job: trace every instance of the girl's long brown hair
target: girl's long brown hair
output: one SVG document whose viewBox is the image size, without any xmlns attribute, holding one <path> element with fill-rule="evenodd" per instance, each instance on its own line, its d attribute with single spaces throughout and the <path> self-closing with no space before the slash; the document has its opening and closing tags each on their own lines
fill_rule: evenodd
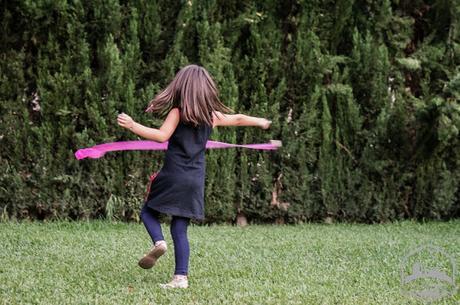
<svg viewBox="0 0 460 305">
<path fill-rule="evenodd" d="M 225 113 L 231 113 L 234 111 L 223 104 L 218 97 L 219 92 L 212 78 L 204 67 L 196 65 L 188 65 L 181 69 L 176 75 L 172 82 L 162 91 L 153 98 L 149 103 L 146 112 L 158 112 L 163 115 L 174 107 L 178 107 L 180 111 L 181 121 L 195 125 L 206 124 L 212 127 L 212 116 L 213 112 L 218 111 Z"/>
</svg>

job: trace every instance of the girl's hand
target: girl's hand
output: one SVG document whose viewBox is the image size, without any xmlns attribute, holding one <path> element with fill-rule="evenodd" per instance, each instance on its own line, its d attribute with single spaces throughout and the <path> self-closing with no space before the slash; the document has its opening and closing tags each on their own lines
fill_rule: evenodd
<svg viewBox="0 0 460 305">
<path fill-rule="evenodd" d="M 270 126 L 272 122 L 272 121 L 265 119 L 261 119 L 260 126 L 263 129 L 268 129 Z"/>
<path fill-rule="evenodd" d="M 130 116 L 124 113 L 122 113 L 118 115 L 117 120 L 119 125 L 124 128 L 131 129 L 134 125 L 135 122 L 134 121 Z"/>
</svg>

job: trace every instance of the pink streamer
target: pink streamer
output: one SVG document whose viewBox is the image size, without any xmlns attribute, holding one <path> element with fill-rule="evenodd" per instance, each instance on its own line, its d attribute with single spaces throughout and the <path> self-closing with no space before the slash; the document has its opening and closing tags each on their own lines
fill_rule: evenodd
<svg viewBox="0 0 460 305">
<path fill-rule="evenodd" d="M 75 157 L 79 160 L 86 158 L 100 158 L 107 152 L 113 151 L 136 150 L 167 150 L 168 142 L 159 143 L 154 141 L 141 140 L 139 141 L 124 141 L 101 144 L 86 148 L 80 149 L 75 152 Z M 209 149 L 230 148 L 237 147 L 262 150 L 275 150 L 281 147 L 281 141 L 272 140 L 268 143 L 260 144 L 246 144 L 240 145 L 214 141 L 207 141 L 206 148 Z"/>
</svg>

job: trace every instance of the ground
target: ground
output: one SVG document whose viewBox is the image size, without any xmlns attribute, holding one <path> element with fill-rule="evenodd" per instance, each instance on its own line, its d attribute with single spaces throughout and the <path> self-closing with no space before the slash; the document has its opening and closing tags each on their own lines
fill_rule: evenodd
<svg viewBox="0 0 460 305">
<path fill-rule="evenodd" d="M 189 230 L 191 253 L 189 282 L 190 288 L 186 290 L 164 291 L 158 285 L 170 280 L 174 264 L 173 249 L 169 234 L 165 234 L 169 245 L 168 251 L 151 271 L 137 267 L 137 261 L 150 246 L 150 240 L 142 224 L 99 221 L 79 222 L 12 222 L 0 223 L 0 304 L 415 304 L 422 303 L 408 297 L 401 283 L 401 266 L 407 254 L 421 245 L 432 244 L 446 252 L 453 259 L 456 266 L 460 266 L 460 220 L 447 222 L 434 222 L 422 223 L 409 221 L 375 225 L 353 224 L 305 224 L 292 226 L 256 225 L 243 228 L 222 225 L 210 226 L 191 226 Z M 446 297 L 434 304 L 460 304 L 460 292 Z M 460 277 L 457 271 L 455 284 L 460 285 Z M 169 232 L 166 224 L 163 231 Z"/>
</svg>

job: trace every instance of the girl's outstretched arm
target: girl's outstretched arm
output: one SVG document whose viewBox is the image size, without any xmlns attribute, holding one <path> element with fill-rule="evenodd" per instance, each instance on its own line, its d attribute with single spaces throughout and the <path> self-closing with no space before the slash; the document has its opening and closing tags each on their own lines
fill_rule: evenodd
<svg viewBox="0 0 460 305">
<path fill-rule="evenodd" d="M 150 128 L 142 125 L 136 122 L 129 116 L 123 113 L 118 115 L 117 121 L 119 125 L 130 130 L 134 133 L 146 139 L 155 141 L 160 142 L 164 142 L 168 140 L 171 136 L 176 128 L 180 120 L 180 114 L 178 108 L 173 108 L 168 114 L 165 120 L 162 125 L 159 129 L 155 128 Z"/>
<path fill-rule="evenodd" d="M 218 111 L 213 113 L 213 127 L 220 126 L 254 126 L 259 127 L 263 129 L 267 129 L 270 127 L 271 121 L 264 118 L 254 117 L 242 114 L 234 114 L 232 115 L 228 114 L 224 114 Z"/>
</svg>

